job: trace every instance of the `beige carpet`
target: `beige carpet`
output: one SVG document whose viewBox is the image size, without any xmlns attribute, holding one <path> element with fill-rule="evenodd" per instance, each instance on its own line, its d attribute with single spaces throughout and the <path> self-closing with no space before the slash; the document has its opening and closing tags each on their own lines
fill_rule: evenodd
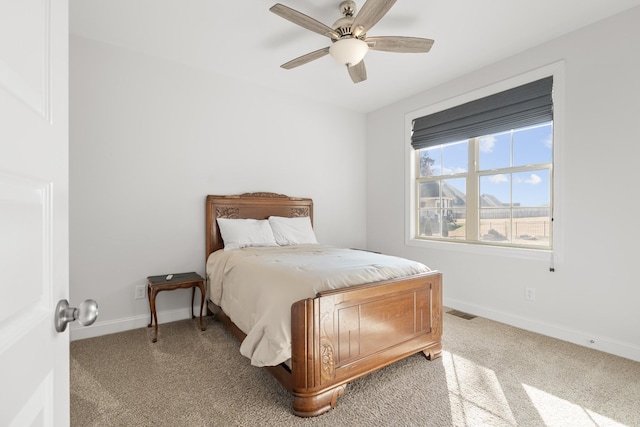
<svg viewBox="0 0 640 427">
<path fill-rule="evenodd" d="M 71 343 L 71 426 L 445 426 L 640 426 L 640 363 L 538 335 L 481 318 L 467 320 L 447 313 L 444 317 L 443 357 L 433 362 L 418 354 L 350 384 L 335 409 L 317 418 L 302 419 L 290 414 L 291 397 L 266 370 L 253 367 L 239 352 L 239 343 L 214 318 L 206 318 L 207 331 L 201 332 L 195 319 L 160 325 L 158 343 L 151 344 L 151 329 L 144 328 Z"/>
</svg>

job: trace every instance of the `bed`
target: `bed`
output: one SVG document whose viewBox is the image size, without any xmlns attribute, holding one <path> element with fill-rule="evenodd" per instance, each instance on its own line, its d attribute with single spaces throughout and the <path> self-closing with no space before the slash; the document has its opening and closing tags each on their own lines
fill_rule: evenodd
<svg viewBox="0 0 640 427">
<path fill-rule="evenodd" d="M 430 360 L 440 357 L 442 350 L 442 275 L 439 271 L 423 271 L 406 276 L 323 290 L 290 304 L 290 312 L 284 312 L 291 329 L 285 331 L 290 337 L 290 357 L 281 363 L 264 366 L 293 396 L 293 413 L 302 417 L 316 416 L 336 407 L 338 398 L 343 395 L 348 383 L 408 356 L 421 352 Z M 249 193 L 241 195 L 223 196 L 209 195 L 206 199 L 206 260 L 227 255 L 218 220 L 233 219 L 306 218 L 313 223 L 313 200 L 305 198 L 296 198 L 274 193 Z M 218 297 L 211 294 L 215 270 L 208 261 L 207 265 L 208 295 L 208 309 L 241 341 L 241 346 L 252 332 L 238 326 L 244 323 L 224 311 Z M 256 252 L 278 252 L 280 248 L 248 248 Z M 366 251 L 350 250 L 357 258 L 365 255 Z M 302 244 L 298 251 L 308 251 Z M 230 251 L 236 256 L 243 251 Z"/>
</svg>

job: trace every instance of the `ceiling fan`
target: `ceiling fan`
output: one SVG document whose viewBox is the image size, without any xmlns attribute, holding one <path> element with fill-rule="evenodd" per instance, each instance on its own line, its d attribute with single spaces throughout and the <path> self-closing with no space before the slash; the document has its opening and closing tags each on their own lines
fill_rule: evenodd
<svg viewBox="0 0 640 427">
<path fill-rule="evenodd" d="M 282 68 L 291 69 L 315 60 L 329 54 L 339 63 L 347 66 L 348 72 L 353 82 L 358 83 L 363 81 L 367 78 L 365 65 L 363 59 L 369 49 L 374 50 L 405 53 L 428 53 L 435 41 L 423 38 L 398 36 L 368 37 L 366 33 L 387 13 L 397 0 L 367 0 L 356 15 L 356 2 L 349 0 L 340 2 L 339 9 L 343 16 L 330 27 L 298 11 L 278 3 L 271 7 L 270 11 L 304 28 L 330 38 L 332 45 L 306 54 L 281 65 Z"/>
</svg>

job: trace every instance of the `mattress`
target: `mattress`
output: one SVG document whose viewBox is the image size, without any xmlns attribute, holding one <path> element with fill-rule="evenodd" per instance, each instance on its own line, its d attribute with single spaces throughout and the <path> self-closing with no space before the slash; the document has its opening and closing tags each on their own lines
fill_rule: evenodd
<svg viewBox="0 0 640 427">
<path fill-rule="evenodd" d="M 403 258 L 364 251 L 339 248 L 323 245 L 296 245 L 280 247 L 250 247 L 226 251 L 218 250 L 209 256 L 206 267 L 209 286 L 209 299 L 222 308 L 225 313 L 246 336 L 240 347 L 241 354 L 250 359 L 254 366 L 275 366 L 288 360 L 291 356 L 291 305 L 296 301 L 315 297 L 318 292 L 423 273 L 431 271 L 425 264 Z"/>
</svg>

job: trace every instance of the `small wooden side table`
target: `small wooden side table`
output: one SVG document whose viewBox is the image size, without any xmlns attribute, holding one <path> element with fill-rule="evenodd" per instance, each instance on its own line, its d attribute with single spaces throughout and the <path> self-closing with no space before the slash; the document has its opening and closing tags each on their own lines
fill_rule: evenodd
<svg viewBox="0 0 640 427">
<path fill-rule="evenodd" d="M 185 273 L 173 274 L 171 279 L 167 280 L 168 275 L 154 276 L 147 277 L 148 282 L 147 291 L 151 314 L 151 318 L 148 327 L 151 327 L 155 322 L 155 328 L 152 342 L 157 342 L 158 330 L 158 324 L 155 304 L 156 296 L 159 292 L 184 288 L 192 288 L 192 299 L 191 304 L 192 318 L 196 318 L 193 311 L 193 305 L 196 287 L 200 288 L 201 296 L 200 319 L 200 327 L 202 332 L 206 330 L 203 324 L 202 315 L 205 299 L 205 287 L 204 280 L 201 276 L 194 272 Z"/>
</svg>

